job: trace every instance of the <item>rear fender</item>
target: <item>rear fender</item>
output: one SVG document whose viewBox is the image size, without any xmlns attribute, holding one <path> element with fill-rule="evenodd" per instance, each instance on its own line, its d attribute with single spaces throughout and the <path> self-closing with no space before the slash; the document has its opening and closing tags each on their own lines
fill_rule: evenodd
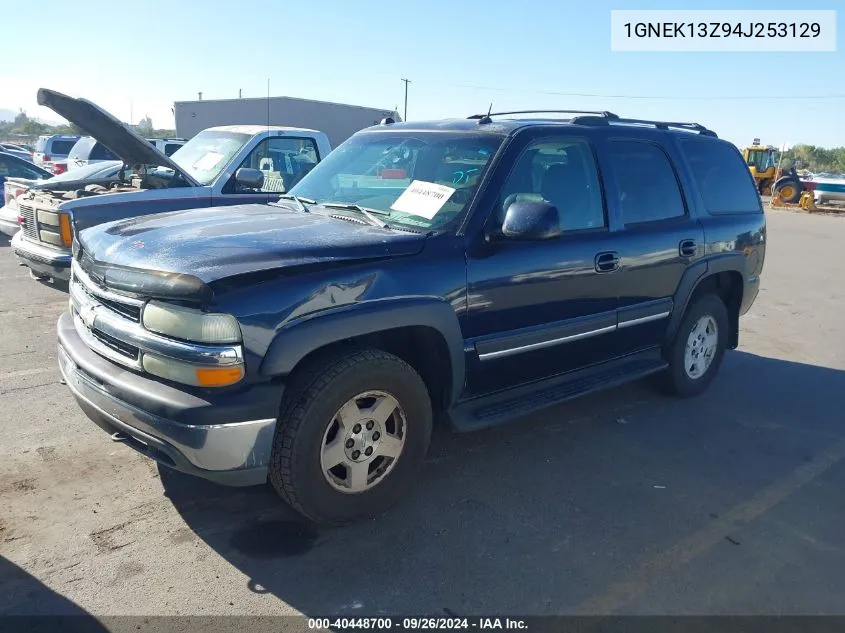
<svg viewBox="0 0 845 633">
<path fill-rule="evenodd" d="M 673 298 L 674 308 L 666 334 L 666 341 L 672 341 L 679 327 L 690 301 L 700 283 L 706 278 L 721 272 L 735 271 L 745 279 L 746 258 L 742 253 L 733 252 L 719 254 L 697 262 L 687 268 L 680 282 Z"/>
</svg>

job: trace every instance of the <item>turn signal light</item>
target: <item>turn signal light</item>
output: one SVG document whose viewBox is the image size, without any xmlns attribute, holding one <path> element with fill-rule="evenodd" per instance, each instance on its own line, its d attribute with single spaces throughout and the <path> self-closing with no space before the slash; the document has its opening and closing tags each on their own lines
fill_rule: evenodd
<svg viewBox="0 0 845 633">
<path fill-rule="evenodd" d="M 215 387 L 231 385 L 241 380 L 244 374 L 242 365 L 236 367 L 196 368 L 196 375 L 199 385 L 207 387 Z"/>
<path fill-rule="evenodd" d="M 70 217 L 67 213 L 61 213 L 59 216 L 59 225 L 62 244 L 67 247 L 72 247 L 72 233 Z"/>
</svg>

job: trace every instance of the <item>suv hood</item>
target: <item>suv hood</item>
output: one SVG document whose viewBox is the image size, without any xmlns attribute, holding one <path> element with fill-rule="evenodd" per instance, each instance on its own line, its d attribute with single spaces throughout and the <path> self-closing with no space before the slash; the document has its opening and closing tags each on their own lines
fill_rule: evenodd
<svg viewBox="0 0 845 633">
<path fill-rule="evenodd" d="M 78 238 L 86 260 L 101 271 L 97 276 L 109 283 L 109 267 L 155 272 L 152 276 L 168 277 L 157 273 L 172 273 L 181 278 L 190 277 L 204 285 L 236 275 L 319 264 L 330 264 L 415 254 L 422 249 L 426 239 L 424 235 L 387 229 L 341 220 L 316 213 L 306 213 L 283 206 L 257 205 L 239 205 L 223 207 L 179 211 L 127 219 L 100 225 L 81 231 Z"/>
<path fill-rule="evenodd" d="M 169 168 L 179 173 L 189 184 L 198 185 L 193 177 L 186 173 L 173 161 L 110 114 L 88 100 L 74 98 L 46 88 L 40 88 L 37 94 L 38 104 L 49 108 L 103 144 L 125 163 L 131 165 L 145 164 Z"/>
</svg>

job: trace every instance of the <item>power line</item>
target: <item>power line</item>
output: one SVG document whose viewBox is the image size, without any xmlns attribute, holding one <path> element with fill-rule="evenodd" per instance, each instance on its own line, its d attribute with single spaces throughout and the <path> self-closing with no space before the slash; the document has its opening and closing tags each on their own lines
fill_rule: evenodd
<svg viewBox="0 0 845 633">
<path fill-rule="evenodd" d="M 692 101 L 706 100 L 710 101 L 725 100 L 812 100 L 845 99 L 845 94 L 821 95 L 737 95 L 715 96 L 711 95 L 695 96 L 607 94 L 537 90 L 518 88 L 436 83 L 439 85 L 457 88 L 479 90 L 558 96 L 581 97 L 612 99 L 634 99 Z"/>
</svg>

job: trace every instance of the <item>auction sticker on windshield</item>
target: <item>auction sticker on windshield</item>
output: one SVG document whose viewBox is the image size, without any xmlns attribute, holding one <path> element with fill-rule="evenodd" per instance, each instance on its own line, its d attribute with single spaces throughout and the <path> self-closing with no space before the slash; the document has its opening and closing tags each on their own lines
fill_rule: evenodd
<svg viewBox="0 0 845 633">
<path fill-rule="evenodd" d="M 391 206 L 392 210 L 431 219 L 437 214 L 455 191 L 454 188 L 425 181 L 414 180 Z"/>
</svg>

